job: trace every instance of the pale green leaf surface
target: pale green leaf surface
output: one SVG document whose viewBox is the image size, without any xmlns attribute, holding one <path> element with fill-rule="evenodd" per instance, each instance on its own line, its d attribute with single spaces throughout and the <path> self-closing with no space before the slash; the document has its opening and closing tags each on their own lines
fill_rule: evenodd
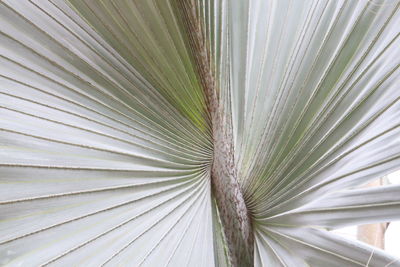
<svg viewBox="0 0 400 267">
<path fill-rule="evenodd" d="M 260 242 L 268 242 L 268 240 L 278 240 L 282 247 L 275 247 L 275 251 L 276 255 L 282 257 L 286 260 L 294 258 L 298 255 L 304 260 L 304 264 L 297 263 L 283 262 L 273 266 L 365 266 L 399 266 L 397 259 L 389 255 L 380 249 L 369 246 L 357 241 L 348 240 L 326 231 L 312 228 L 270 227 L 265 228 L 261 227 L 259 231 L 260 238 Z M 292 258 L 286 254 L 287 250 L 292 251 L 295 256 Z"/>
<path fill-rule="evenodd" d="M 310 226 L 339 227 L 345 225 L 398 219 L 399 209 L 394 198 L 387 203 L 384 198 L 369 198 L 366 191 L 364 209 L 354 208 L 354 217 L 348 212 L 346 216 L 340 209 L 352 205 L 355 200 L 351 195 L 342 203 L 337 203 L 324 194 L 364 184 L 398 169 L 400 162 L 400 106 L 399 73 L 400 43 L 398 26 L 400 22 L 399 1 L 289 1 L 251 1 L 247 4 L 235 1 L 229 4 L 231 13 L 228 21 L 229 37 L 226 41 L 230 56 L 223 60 L 232 64 L 230 76 L 233 120 L 239 177 L 248 205 L 254 218 L 256 237 L 255 262 L 257 266 L 365 266 L 373 249 L 357 243 L 349 245 L 345 241 L 322 232 L 309 237 Z M 311 213 L 306 215 L 306 205 L 315 200 L 316 205 L 332 204 L 332 208 L 317 214 Z M 369 266 L 386 266 L 392 259 L 379 252 Z M 335 243 L 338 247 L 337 254 L 332 256 L 324 251 Z M 276 223 L 281 226 L 266 236 Z M 285 237 L 285 231 L 291 231 L 292 238 Z M 392 194 L 399 193 L 399 188 L 393 188 Z M 399 266 L 400 262 L 393 262 L 391 266 Z M 307 263 L 300 263 L 303 257 Z M 354 248 L 350 253 L 349 246 Z"/>
<path fill-rule="evenodd" d="M 145 19 L 141 15 L 155 16 L 159 10 L 151 2 L 143 1 L 144 13 L 132 6 L 121 8 L 136 11 L 136 17 L 129 16 L 132 25 L 138 25 L 137 32 L 148 35 L 148 39 L 135 39 L 132 33 L 109 44 L 100 35 L 105 29 L 93 28 L 62 1 L 2 1 L 0 11 L 0 29 L 1 33 L 0 60 L 0 174 L 1 191 L 0 202 L 0 263 L 11 266 L 42 265 L 66 266 L 78 263 L 85 266 L 115 265 L 154 266 L 161 262 L 171 266 L 185 266 L 190 265 L 209 266 L 214 263 L 213 234 L 209 171 L 208 167 L 212 153 L 203 99 L 194 69 L 181 36 L 181 30 L 168 6 L 162 5 L 163 21 Z M 125 27 L 118 30 L 118 20 L 112 25 L 110 12 L 110 24 L 117 35 L 127 34 Z M 127 46 L 131 49 L 125 53 L 118 49 Z M 162 33 L 161 42 L 154 39 Z M 157 60 L 149 64 L 149 57 Z M 158 32 L 150 32 L 157 27 Z"/>
<path fill-rule="evenodd" d="M 399 194 L 400 186 L 393 185 L 364 189 L 355 189 L 336 192 L 332 194 L 328 194 L 296 210 L 291 211 L 287 213 L 267 218 L 263 221 L 266 223 L 281 225 L 306 225 L 330 228 L 345 227 L 343 226 L 368 223 L 400 220 L 400 196 Z"/>
<path fill-rule="evenodd" d="M 212 157 L 211 130 L 203 92 L 177 1 L 121 1 L 7 0 L 0 3 L 0 262 L 12 266 L 49 264 L 56 266 L 82 265 L 181 266 L 229 266 L 223 231 L 211 192 L 209 169 Z M 399 1 L 295 0 L 273 1 L 202 1 L 193 1 L 202 23 L 216 89 L 224 110 L 232 118 L 236 162 L 238 166 L 239 180 L 252 216 L 255 241 L 254 260 L 256 266 L 400 266 L 399 261 L 372 247 L 340 238 L 321 228 L 334 228 L 346 225 L 399 219 L 399 186 L 374 189 L 352 189 L 398 169 L 400 165 L 400 113 L 399 66 L 400 62 Z"/>
</svg>

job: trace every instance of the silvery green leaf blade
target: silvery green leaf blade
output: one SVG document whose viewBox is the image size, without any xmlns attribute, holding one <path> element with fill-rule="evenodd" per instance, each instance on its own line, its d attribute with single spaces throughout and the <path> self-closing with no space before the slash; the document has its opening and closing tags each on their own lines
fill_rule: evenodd
<svg viewBox="0 0 400 267">
<path fill-rule="evenodd" d="M 273 224 L 313 226 L 317 227 L 336 228 L 351 225 L 357 225 L 366 223 L 381 222 L 399 220 L 400 197 L 399 194 L 400 187 L 397 185 L 392 185 L 388 186 L 383 186 L 375 188 L 359 189 L 355 189 L 340 191 L 327 195 L 312 202 L 296 210 L 291 211 L 287 213 L 265 219 L 265 222 Z"/>
<path fill-rule="evenodd" d="M 284 261 L 273 266 L 295 266 L 290 261 L 291 259 L 289 255 L 285 255 L 288 251 L 294 254 L 295 259 L 299 254 L 304 263 L 299 266 L 399 266 L 399 260 L 389 255 L 382 250 L 365 244 L 358 241 L 348 240 L 326 231 L 313 228 L 269 227 L 259 231 L 260 238 L 260 242 L 268 242 L 268 240 L 273 240 L 281 246 L 274 246 L 274 251 L 277 257 L 280 256 Z M 296 264 L 300 264 L 298 261 Z"/>
<path fill-rule="evenodd" d="M 130 54 L 138 54 L 135 60 L 110 45 L 98 34 L 102 31 L 93 28 L 63 1 L 2 1 L 0 9 L 1 46 L 0 51 L 0 145 L 0 172 L 1 194 L 0 201 L 0 262 L 9 266 L 34 265 L 47 265 L 64 266 L 78 263 L 87 266 L 126 264 L 154 266 L 159 261 L 174 267 L 195 264 L 209 265 L 214 263 L 213 234 L 209 172 L 207 168 L 212 153 L 208 127 L 198 83 L 181 36 L 181 30 L 168 6 L 156 7 L 154 2 L 143 1 L 148 16 L 162 11 L 165 17 L 160 16 L 158 21 L 143 18 L 137 8 L 128 3 L 122 9 L 136 12 L 136 17 L 130 16 L 139 31 L 149 38 L 138 40 L 132 35 L 126 36 L 120 46 L 126 45 L 125 40 L 139 42 L 146 47 L 139 51 L 139 43 L 132 43 Z M 160 21 L 168 22 L 156 32 L 151 31 Z M 164 34 L 161 43 L 155 45 L 159 32 Z M 121 34 L 115 27 L 113 34 Z M 157 61 L 150 63 L 150 57 Z"/>
<path fill-rule="evenodd" d="M 382 251 L 361 243 L 343 239 L 326 230 L 350 225 L 399 219 L 399 186 L 364 189 L 357 188 L 400 168 L 400 161 L 400 49 L 400 1 L 260 0 L 243 1 L 179 0 L 100 1 L 82 0 L 5 0 L 0 2 L 0 263 L 9 266 L 35 265 L 138 266 L 400 266 L 400 262 Z"/>
</svg>

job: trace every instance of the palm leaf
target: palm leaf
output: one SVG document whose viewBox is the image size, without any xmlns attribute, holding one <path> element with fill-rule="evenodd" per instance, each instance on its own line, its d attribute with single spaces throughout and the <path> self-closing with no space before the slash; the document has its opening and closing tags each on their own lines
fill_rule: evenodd
<svg viewBox="0 0 400 267">
<path fill-rule="evenodd" d="M 147 266 L 400 266 L 400 261 L 382 251 L 358 242 L 343 239 L 326 230 L 344 226 L 400 219 L 399 185 L 365 189 L 357 187 L 400 168 L 400 78 L 399 1 L 258 0 L 244 1 L 152 1 L 3 0 L 0 5 L 0 263 L 9 266 L 75 265 L 90 266 L 108 265 Z M 249 224 L 234 216 L 230 225 L 226 218 L 244 203 Z M 216 177 L 216 169 L 223 166 L 232 176 Z M 233 194 L 239 194 L 238 203 L 227 202 Z M 221 191 L 216 180 L 230 186 Z M 229 148 L 222 152 L 221 143 Z"/>
</svg>

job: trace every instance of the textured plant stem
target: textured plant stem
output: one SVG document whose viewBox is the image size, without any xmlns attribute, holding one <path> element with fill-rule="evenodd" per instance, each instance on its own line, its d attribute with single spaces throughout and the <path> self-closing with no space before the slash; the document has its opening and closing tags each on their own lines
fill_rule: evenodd
<svg viewBox="0 0 400 267">
<path fill-rule="evenodd" d="M 234 159 L 233 146 L 231 130 L 224 126 L 219 127 L 224 121 L 223 116 L 212 116 L 213 128 L 214 154 L 212 168 L 212 180 L 213 192 L 215 196 L 220 214 L 228 247 L 232 265 L 235 266 L 252 266 L 253 242 L 251 228 L 251 223 L 242 193 L 239 185 L 237 181 L 237 174 Z"/>
<path fill-rule="evenodd" d="M 213 193 L 216 200 L 224 231 L 229 252 L 229 256 L 231 265 L 240 267 L 253 266 L 253 237 L 251 229 L 251 222 L 240 187 L 237 180 L 237 172 L 234 157 L 233 134 L 231 125 L 231 116 L 226 111 L 217 95 L 217 90 L 210 63 L 210 59 L 208 49 L 205 38 L 202 31 L 201 20 L 197 17 L 196 4 L 192 1 L 184 0 L 180 0 L 178 5 L 189 36 L 189 40 L 192 51 L 206 98 L 207 108 L 210 117 L 213 141 L 213 148 L 214 152 L 211 173 Z"/>
</svg>

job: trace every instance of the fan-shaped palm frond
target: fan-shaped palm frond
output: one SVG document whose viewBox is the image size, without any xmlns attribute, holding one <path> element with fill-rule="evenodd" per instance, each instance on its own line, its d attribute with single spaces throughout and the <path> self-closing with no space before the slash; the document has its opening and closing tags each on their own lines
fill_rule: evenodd
<svg viewBox="0 0 400 267">
<path fill-rule="evenodd" d="M 400 219 L 400 186 L 359 189 L 355 188 L 400 168 L 400 18 L 399 1 L 369 0 L 283 0 L 216 1 L 204 0 L 2 0 L 0 8 L 0 263 L 7 266 L 117 266 L 400 266 L 400 261 L 382 251 L 359 242 L 346 240 L 328 231 L 343 226 Z"/>
</svg>

